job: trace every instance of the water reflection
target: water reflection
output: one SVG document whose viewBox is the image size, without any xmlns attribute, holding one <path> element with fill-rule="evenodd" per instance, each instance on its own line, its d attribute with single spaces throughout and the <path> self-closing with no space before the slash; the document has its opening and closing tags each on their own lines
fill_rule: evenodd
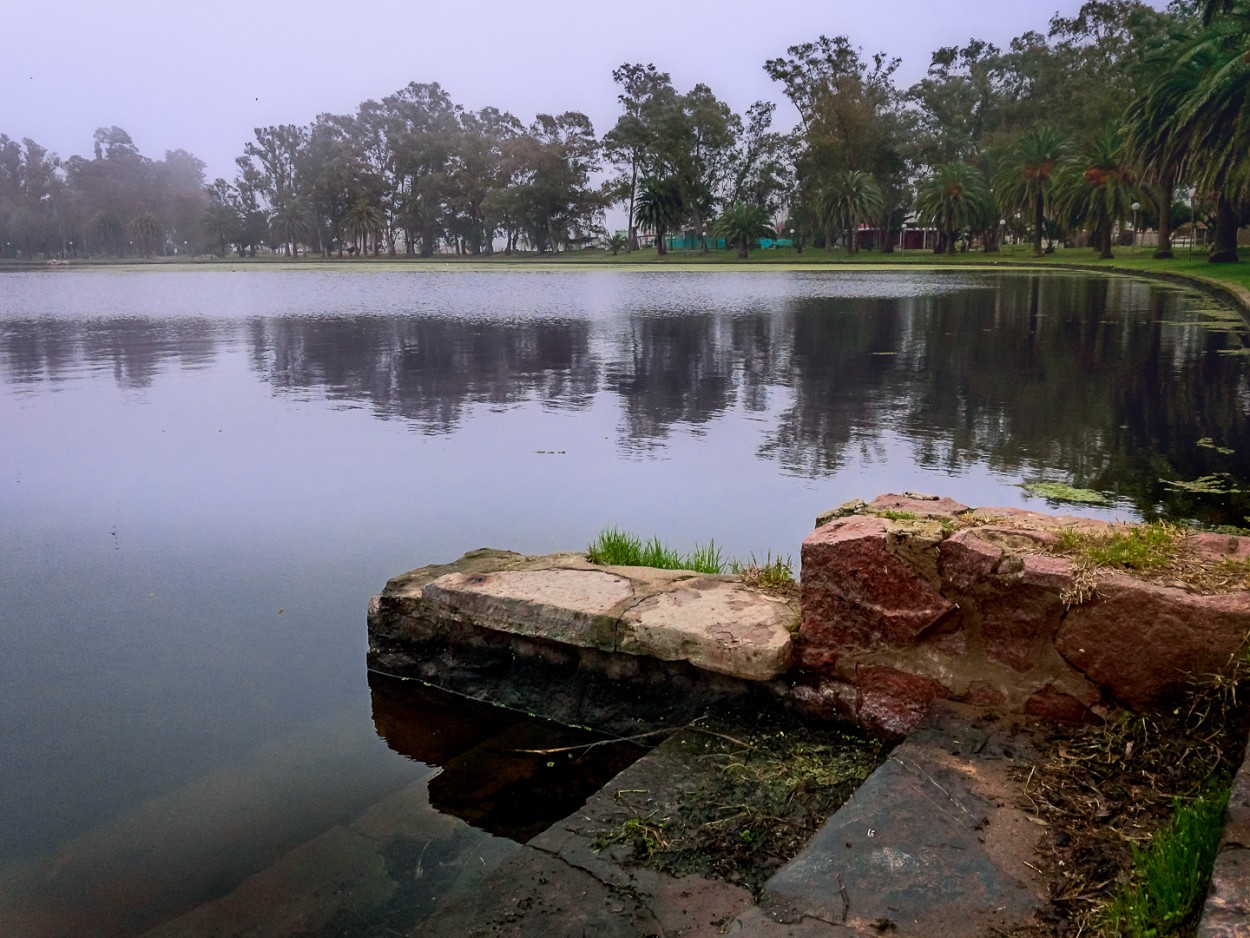
<svg viewBox="0 0 1250 938">
<path fill-rule="evenodd" d="M 418 762 L 443 768 L 428 784 L 430 806 L 486 832 L 523 843 L 576 810 L 605 783 L 636 760 L 647 750 L 638 744 L 613 742 L 600 735 L 543 721 L 422 686 L 370 672 L 369 679 L 375 730 L 392 750 Z"/>
<path fill-rule="evenodd" d="M 1145 514 L 1156 511 L 1217 522 L 1242 520 L 1250 506 L 1235 497 L 1219 503 L 1165 485 L 1223 471 L 1238 479 L 1247 477 L 1246 358 L 1223 353 L 1245 349 L 1246 332 L 1202 326 L 1203 297 L 1169 288 L 1114 277 L 1002 274 L 909 277 L 823 276 L 611 279 L 607 295 L 589 299 L 594 279 L 564 275 L 477 279 L 457 293 L 454 280 L 438 279 L 442 307 L 427 298 L 420 314 L 382 310 L 364 313 L 253 316 L 242 321 L 143 317 L 0 319 L 0 373 L 12 384 L 56 383 L 84 370 L 111 368 L 120 388 L 146 388 L 168 363 L 188 369 L 209 365 L 224 347 L 244 344 L 253 372 L 277 391 L 359 404 L 434 436 L 458 432 L 475 408 L 501 409 L 527 400 L 570 413 L 615 406 L 618 450 L 643 457 L 663 451 L 674 432 L 700 435 L 719 422 L 755 419 L 756 453 L 786 473 L 810 479 L 835 475 L 850 463 L 868 466 L 888 458 L 887 433 L 908 440 L 916 466 L 960 474 L 982 465 L 1004 473 L 1057 479 L 1116 493 Z M 1194 446 L 1203 437 L 1236 454 Z M 559 316 L 542 315 L 544 291 Z M 725 290 L 748 285 L 736 301 Z"/>
</svg>

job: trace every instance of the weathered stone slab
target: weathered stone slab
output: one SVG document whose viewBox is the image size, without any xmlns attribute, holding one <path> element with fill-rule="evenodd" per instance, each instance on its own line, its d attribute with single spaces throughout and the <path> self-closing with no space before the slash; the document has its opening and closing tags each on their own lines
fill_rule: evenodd
<svg viewBox="0 0 1250 938">
<path fill-rule="evenodd" d="M 1066 530 L 1099 536 L 1131 530 L 1133 525 L 1009 508 L 976 508 L 908 494 L 847 503 L 822 517 L 831 519 L 804 541 L 798 687 L 804 708 L 832 709 L 816 689 L 850 683 L 856 693 L 855 716 L 860 722 L 886 732 L 903 733 L 923 712 L 924 701 L 944 697 L 1063 723 L 1102 717 L 1115 707 L 1150 708 L 1194 676 L 1225 673 L 1250 636 L 1250 591 L 1239 588 L 1238 565 L 1250 557 L 1250 538 L 1204 533 L 1187 536 L 1187 562 L 1208 567 L 1205 586 L 1227 582 L 1227 592 L 1203 595 L 1196 586 L 1160 585 L 1126 571 L 1077 570 L 1071 558 L 1055 553 Z"/>
<path fill-rule="evenodd" d="M 539 637 L 571 645 L 615 650 L 618 642 L 616 612 L 634 597 L 633 585 L 624 577 L 599 570 L 550 568 L 535 570 L 506 570 L 498 572 L 454 573 L 440 577 L 423 588 L 422 597 L 473 617 L 477 624 L 510 633 Z"/>
<path fill-rule="evenodd" d="M 791 631 L 799 624 L 794 610 L 787 602 L 717 577 L 705 577 L 641 601 L 625 613 L 617 650 L 631 654 L 648 656 L 663 660 L 684 660 L 706 670 L 756 681 L 771 680 L 789 668 L 791 653 Z"/>
<path fill-rule="evenodd" d="M 784 922 L 812 919 L 865 934 L 954 938 L 983 936 L 1021 924 L 1046 902 L 1046 885 L 1026 864 L 1038 842 L 1039 828 L 1029 823 L 1024 809 L 1017 805 L 1011 771 L 1028 759 L 1029 743 L 1008 723 L 979 723 L 967 710 L 941 704 L 809 842 L 808 846 L 765 884 L 762 906 Z"/>
<path fill-rule="evenodd" d="M 1122 574 L 1106 574 L 1100 579 L 1094 600 L 1069 608 L 1054 643 L 1060 654 L 1090 680 L 1104 687 L 1119 701 L 1135 709 L 1151 706 L 1167 693 L 1183 685 L 1192 676 L 1222 673 L 1244 644 L 1250 619 L 1250 593 L 1197 595 L 1181 589 L 1140 582 Z"/>
<path fill-rule="evenodd" d="M 525 557 L 507 552 L 481 551 L 466 555 L 458 564 L 422 568 L 392 580 L 370 606 L 371 647 L 375 650 L 412 648 L 454 641 L 457 634 L 472 629 L 536 639 L 556 645 L 688 664 L 700 669 L 746 681 L 769 681 L 783 674 L 791 664 L 792 632 L 797 626 L 797 612 L 784 600 L 744 586 L 739 578 L 635 567 L 594 566 L 577 554 Z"/>
</svg>

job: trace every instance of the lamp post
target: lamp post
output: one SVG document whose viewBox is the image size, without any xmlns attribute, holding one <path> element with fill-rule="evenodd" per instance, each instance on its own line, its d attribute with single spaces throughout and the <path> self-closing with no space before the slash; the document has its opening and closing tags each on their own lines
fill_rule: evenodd
<svg viewBox="0 0 1250 938">
<path fill-rule="evenodd" d="M 1133 214 L 1133 252 L 1135 253 L 1137 249 L 1138 236 L 1137 215 L 1141 207 L 1141 203 L 1134 201 L 1131 206 Z"/>
<path fill-rule="evenodd" d="M 1196 188 L 1191 187 L 1188 191 L 1191 214 L 1189 248 L 1189 258 L 1192 259 L 1194 243 L 1196 239 L 1195 214 L 1195 209 L 1194 205 L 1196 194 Z"/>
<path fill-rule="evenodd" d="M 999 223 L 999 246 L 1001 251 L 1002 244 L 1006 239 L 1006 218 L 1000 218 Z"/>
<path fill-rule="evenodd" d="M 905 254 L 906 246 L 905 247 L 906 242 L 907 220 L 902 220 L 900 227 L 900 234 L 899 249 L 901 254 Z"/>
</svg>

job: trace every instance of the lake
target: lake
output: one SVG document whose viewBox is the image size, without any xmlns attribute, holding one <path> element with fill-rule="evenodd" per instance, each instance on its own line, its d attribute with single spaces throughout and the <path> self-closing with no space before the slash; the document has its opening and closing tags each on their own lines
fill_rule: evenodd
<svg viewBox="0 0 1250 938">
<path fill-rule="evenodd" d="M 583 548 L 607 525 L 658 536 L 682 551 L 713 538 L 726 557 L 793 556 L 817 513 L 849 499 L 902 490 L 948 495 L 968 504 L 1054 508 L 1018 486 L 1052 480 L 1107 493 L 1107 507 L 1064 507 L 1071 513 L 1131 519 L 1159 516 L 1209 525 L 1249 525 L 1250 433 L 1250 337 L 1241 321 L 1201 294 L 1163 284 L 1104 275 L 978 271 L 651 272 L 639 270 L 234 270 L 217 269 L 0 273 L 0 713 L 0 930 L 135 935 L 232 889 L 282 855 L 399 791 L 424 791 L 443 757 L 398 746 L 379 727 L 401 725 L 391 693 L 372 688 L 364 666 L 366 601 L 394 574 L 487 545 L 534 553 Z M 459 843 L 504 845 L 507 833 L 457 820 Z M 411 721 L 446 720 L 469 704 L 415 702 Z"/>
</svg>

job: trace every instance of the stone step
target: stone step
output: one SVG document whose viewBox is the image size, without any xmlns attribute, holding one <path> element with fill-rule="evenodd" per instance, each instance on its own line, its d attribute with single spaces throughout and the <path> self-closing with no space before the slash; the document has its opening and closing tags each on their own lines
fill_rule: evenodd
<svg viewBox="0 0 1250 938">
<path fill-rule="evenodd" d="M 503 551 L 475 551 L 453 564 L 419 568 L 392 580 L 370 610 L 371 634 L 409 628 L 416 634 L 449 618 L 496 631 L 613 653 L 621 653 L 667 661 L 685 661 L 700 669 L 750 681 L 766 681 L 783 674 L 790 665 L 792 633 L 798 626 L 796 610 L 783 599 L 745 586 L 738 577 L 638 567 L 592 565 L 579 553 L 527 557 Z"/>
</svg>

